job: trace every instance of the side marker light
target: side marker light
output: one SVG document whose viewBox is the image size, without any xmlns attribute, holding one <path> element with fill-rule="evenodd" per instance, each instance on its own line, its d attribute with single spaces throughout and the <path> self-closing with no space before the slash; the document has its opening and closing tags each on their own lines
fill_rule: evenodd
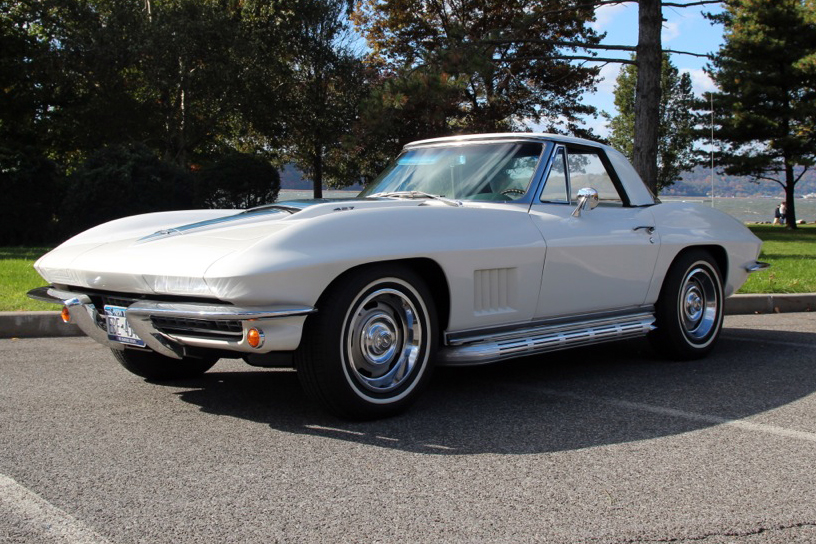
<svg viewBox="0 0 816 544">
<path fill-rule="evenodd" d="M 262 346 L 264 341 L 264 337 L 263 332 L 256 328 L 252 328 L 247 331 L 247 342 L 250 346 L 254 348 L 258 348 Z"/>
</svg>

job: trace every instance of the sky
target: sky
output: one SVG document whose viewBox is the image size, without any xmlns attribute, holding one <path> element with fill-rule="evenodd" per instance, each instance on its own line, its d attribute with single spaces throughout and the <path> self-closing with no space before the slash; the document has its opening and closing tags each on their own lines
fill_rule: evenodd
<svg viewBox="0 0 816 544">
<path fill-rule="evenodd" d="M 717 5 L 683 8 L 664 8 L 663 15 L 666 20 L 663 24 L 662 41 L 663 48 L 705 54 L 716 52 L 722 43 L 722 26 L 713 24 L 702 16 L 704 12 L 721 11 Z M 637 22 L 638 8 L 636 2 L 623 4 L 602 6 L 596 12 L 596 21 L 593 26 L 600 33 L 608 33 L 603 43 L 636 46 L 638 33 Z M 595 106 L 600 110 L 615 115 L 613 92 L 616 78 L 622 65 L 610 63 L 602 67 L 601 74 L 603 80 L 599 83 L 597 92 L 585 95 L 584 101 Z M 713 83 L 703 70 L 707 59 L 686 55 L 672 54 L 671 59 L 681 72 L 689 72 L 691 77 L 695 94 L 716 90 Z M 587 119 L 585 123 L 601 136 L 609 135 L 605 125 L 605 120 L 599 116 L 598 119 Z M 598 51 L 600 56 L 628 58 L 629 53 L 625 52 Z"/>
</svg>

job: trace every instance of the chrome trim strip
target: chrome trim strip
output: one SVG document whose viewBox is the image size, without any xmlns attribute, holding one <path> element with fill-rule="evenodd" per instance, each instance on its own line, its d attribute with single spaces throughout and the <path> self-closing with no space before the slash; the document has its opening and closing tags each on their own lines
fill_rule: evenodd
<svg viewBox="0 0 816 544">
<path fill-rule="evenodd" d="M 310 315 L 317 310 L 312 307 L 300 307 L 278 306 L 259 308 L 249 308 L 207 303 L 182 303 L 170 302 L 138 301 L 127 308 L 127 316 L 153 316 L 216 320 L 239 320 L 264 319 Z"/>
<path fill-rule="evenodd" d="M 544 171 L 549 162 L 554 142 L 547 138 L 529 136 L 522 133 L 515 133 L 509 138 L 496 138 L 494 134 L 485 139 L 452 137 L 443 141 L 427 140 L 408 143 L 403 148 L 401 152 L 424 148 L 459 146 L 465 144 L 496 144 L 519 143 L 534 143 L 542 146 L 535 170 L 531 177 L 525 195 L 515 200 L 499 201 L 492 201 L 507 204 L 524 204 L 529 209 L 534 202 L 541 189 Z M 465 201 L 469 202 L 480 202 L 478 201 Z"/>
<path fill-rule="evenodd" d="M 750 273 L 764 270 L 770 268 L 771 265 L 769 263 L 758 261 L 756 261 L 753 263 L 745 266 L 746 271 Z"/>
<path fill-rule="evenodd" d="M 651 311 L 615 317 L 578 321 L 547 326 L 532 327 L 508 332 L 459 339 L 449 347 L 440 350 L 437 360 L 437 364 L 450 366 L 483 364 L 511 358 L 565 349 L 574 347 L 643 336 L 654 329 L 655 316 Z"/>
<path fill-rule="evenodd" d="M 612 321 L 638 315 L 653 315 L 655 310 L 653 305 L 642 305 L 619 310 L 572 315 L 558 318 L 540 319 L 533 321 L 484 329 L 475 329 L 456 332 L 445 332 L 444 340 L 446 345 L 459 345 L 497 339 L 497 338 L 508 339 L 527 335 L 531 332 L 550 330 L 558 326 L 568 327 L 577 323 L 586 323 L 604 320 Z"/>
<path fill-rule="evenodd" d="M 246 219 L 254 219 L 258 217 L 278 213 L 287 212 L 291 214 L 301 209 L 278 204 L 263 206 L 223 216 L 174 227 L 165 228 L 138 239 L 135 243 L 141 243 L 159 239 L 163 239 L 172 236 L 183 235 L 190 231 L 230 222 L 240 221 Z"/>
</svg>

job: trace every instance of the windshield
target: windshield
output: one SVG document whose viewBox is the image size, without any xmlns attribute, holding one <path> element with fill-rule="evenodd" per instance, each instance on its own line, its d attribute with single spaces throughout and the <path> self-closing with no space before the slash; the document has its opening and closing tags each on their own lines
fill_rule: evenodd
<svg viewBox="0 0 816 544">
<path fill-rule="evenodd" d="M 531 142 L 509 142 L 505 143 L 479 143 L 412 149 L 404 152 L 374 181 L 360 193 L 359 197 L 376 196 L 395 196 L 388 194 L 406 192 L 425 193 L 460 200 L 482 200 L 503 201 L 519 199 L 526 194 L 543 150 L 543 144 Z"/>
</svg>

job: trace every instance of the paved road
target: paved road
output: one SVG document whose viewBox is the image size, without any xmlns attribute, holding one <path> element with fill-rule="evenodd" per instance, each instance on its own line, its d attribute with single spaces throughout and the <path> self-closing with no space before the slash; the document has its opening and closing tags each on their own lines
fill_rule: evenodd
<svg viewBox="0 0 816 544">
<path fill-rule="evenodd" d="M 345 423 L 325 415 L 305 400 L 293 372 L 256 369 L 224 360 L 202 379 L 161 386 L 148 384 L 120 369 L 105 350 L 86 339 L 0 340 L 0 542 L 52 543 L 309 542 L 579 542 L 780 543 L 816 541 L 816 313 L 727 317 L 724 336 L 714 355 L 703 361 L 683 364 L 658 361 L 640 340 L 480 368 L 439 370 L 425 397 L 405 416 L 375 423 Z"/>
</svg>

